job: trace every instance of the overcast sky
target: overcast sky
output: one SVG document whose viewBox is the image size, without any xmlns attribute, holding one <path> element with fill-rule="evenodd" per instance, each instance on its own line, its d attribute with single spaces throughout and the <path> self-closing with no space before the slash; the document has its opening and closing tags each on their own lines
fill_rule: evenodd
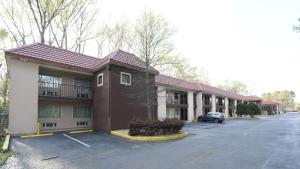
<svg viewBox="0 0 300 169">
<path fill-rule="evenodd" d="M 293 31 L 293 25 L 297 24 L 297 20 L 300 16 L 300 0 L 179 0 L 115 0 L 102 0 L 100 4 L 100 14 L 99 19 L 114 22 L 118 20 L 127 19 L 134 21 L 146 9 L 151 10 L 165 17 L 169 23 L 175 26 L 177 31 L 174 41 L 177 51 L 190 60 L 192 64 L 204 67 L 208 73 L 212 83 L 217 84 L 227 79 L 232 80 L 240 80 L 248 84 L 252 93 L 258 95 L 264 92 L 269 92 L 286 89 L 295 91 L 300 101 L 300 82 L 299 78 L 300 52 L 300 36 Z"/>
</svg>

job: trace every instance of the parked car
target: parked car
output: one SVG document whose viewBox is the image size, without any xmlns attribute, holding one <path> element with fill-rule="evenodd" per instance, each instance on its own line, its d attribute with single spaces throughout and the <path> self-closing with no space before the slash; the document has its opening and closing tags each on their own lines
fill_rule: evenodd
<svg viewBox="0 0 300 169">
<path fill-rule="evenodd" d="M 208 122 L 222 123 L 225 119 L 223 113 L 217 112 L 208 112 L 207 114 L 199 116 L 198 118 L 198 122 L 205 122 L 210 121 Z"/>
</svg>

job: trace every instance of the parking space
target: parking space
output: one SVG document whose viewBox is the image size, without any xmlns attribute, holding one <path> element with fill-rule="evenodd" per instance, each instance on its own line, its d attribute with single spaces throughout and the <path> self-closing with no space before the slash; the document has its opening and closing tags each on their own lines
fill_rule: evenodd
<svg viewBox="0 0 300 169">
<path fill-rule="evenodd" d="M 70 133 L 57 133 L 53 136 L 22 139 L 18 138 L 13 138 L 11 147 L 18 155 L 8 160 L 8 164 L 1 168 L 81 168 L 136 169 L 140 168 L 147 169 L 180 169 L 187 168 L 191 169 L 195 168 L 212 169 L 217 168 L 230 169 L 234 169 L 238 166 L 244 169 L 283 169 L 287 166 L 292 169 L 300 166 L 298 162 L 290 165 L 291 160 L 296 160 L 300 155 L 300 151 L 295 144 L 290 144 L 292 139 L 293 142 L 299 142 L 297 135 L 300 121 L 290 120 L 286 117 L 281 117 L 286 120 L 280 122 L 271 120 L 237 120 L 227 121 L 221 124 L 211 123 L 187 123 L 184 129 L 190 133 L 188 137 L 177 140 L 158 142 L 143 142 L 127 140 L 110 134 L 96 132 L 92 133 L 68 134 Z"/>
</svg>

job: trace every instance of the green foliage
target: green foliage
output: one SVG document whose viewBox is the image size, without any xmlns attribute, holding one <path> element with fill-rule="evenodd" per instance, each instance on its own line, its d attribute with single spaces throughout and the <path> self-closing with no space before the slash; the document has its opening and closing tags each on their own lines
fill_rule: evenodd
<svg viewBox="0 0 300 169">
<path fill-rule="evenodd" d="M 240 94 L 247 94 L 248 92 L 247 88 L 248 88 L 246 84 L 240 81 L 235 80 L 235 81 L 226 80 L 221 84 L 217 85 L 218 87 L 228 91 Z"/>
<path fill-rule="evenodd" d="M 256 114 L 257 115 L 261 114 L 261 111 L 259 107 L 255 104 L 254 103 L 246 104 L 242 103 L 244 104 L 238 104 L 236 110 L 237 115 L 240 116 L 245 115 L 249 115 L 253 118 Z"/>
<path fill-rule="evenodd" d="M 260 109 L 256 104 L 252 103 L 251 103 L 246 106 L 247 108 L 247 109 L 246 113 L 252 117 L 252 118 L 256 115 L 260 115 L 261 114 L 261 110 Z"/>
<path fill-rule="evenodd" d="M 239 116 L 245 115 L 247 111 L 247 104 L 238 104 L 236 108 L 236 114 Z"/>
<path fill-rule="evenodd" d="M 280 103 L 281 111 L 285 111 L 294 110 L 295 108 L 295 96 L 296 96 L 294 91 L 284 90 L 280 91 L 276 91 L 272 93 L 263 93 L 262 96 L 263 99 L 272 100 Z"/>
<path fill-rule="evenodd" d="M 161 64 L 160 66 L 156 67 L 161 73 L 167 75 L 181 79 L 193 82 L 201 82 L 207 84 L 211 83 L 210 82 L 208 75 L 206 71 L 203 67 L 196 66 L 192 66 L 186 59 L 177 55 L 173 55 L 171 56 L 167 56 L 162 59 Z"/>
<path fill-rule="evenodd" d="M 5 163 L 9 157 L 13 156 L 16 154 L 13 152 L 8 152 L 10 151 L 3 153 L 0 154 L 0 166 L 5 164 Z M 0 145 L 1 149 L 4 143 L 4 138 L 0 138 Z"/>
<path fill-rule="evenodd" d="M 0 29 L 0 41 L 2 41 L 7 38 L 8 34 L 9 33 L 5 30 L 7 29 L 1 28 Z"/>
</svg>

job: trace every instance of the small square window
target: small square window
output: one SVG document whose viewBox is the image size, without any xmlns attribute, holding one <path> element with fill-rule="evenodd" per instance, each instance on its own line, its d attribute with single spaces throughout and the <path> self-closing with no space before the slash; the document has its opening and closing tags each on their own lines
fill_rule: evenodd
<svg viewBox="0 0 300 169">
<path fill-rule="evenodd" d="M 103 73 L 99 74 L 97 76 L 97 86 L 102 86 L 103 84 Z"/>
<path fill-rule="evenodd" d="M 120 78 L 121 84 L 126 85 L 131 85 L 131 74 L 129 73 L 121 72 L 121 80 Z"/>
</svg>

